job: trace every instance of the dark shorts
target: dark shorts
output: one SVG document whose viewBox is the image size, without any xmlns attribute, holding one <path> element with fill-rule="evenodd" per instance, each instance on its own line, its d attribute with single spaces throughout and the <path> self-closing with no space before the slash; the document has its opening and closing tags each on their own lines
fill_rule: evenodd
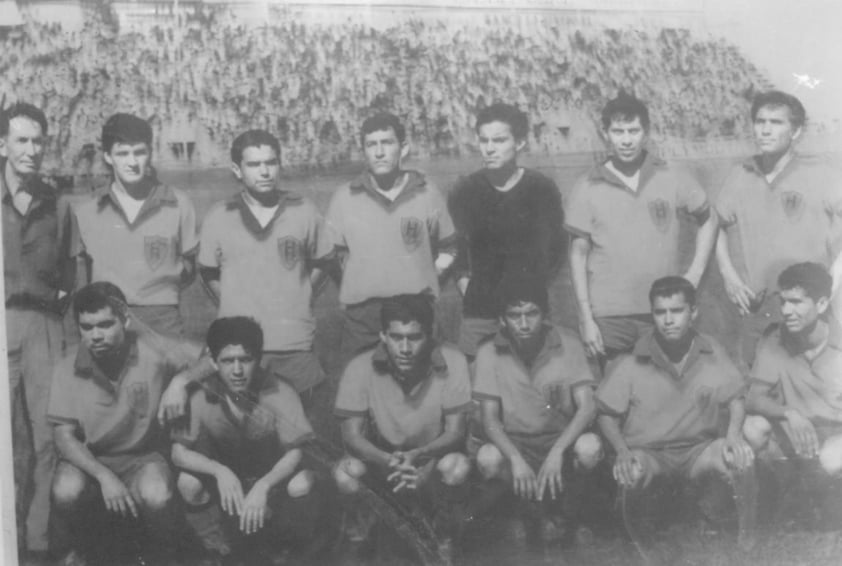
<svg viewBox="0 0 842 566">
<path fill-rule="evenodd" d="M 130 305 L 130 310 L 131 314 L 135 320 L 148 329 L 165 336 L 179 338 L 183 337 L 184 333 L 184 326 L 178 305 Z"/>
<path fill-rule="evenodd" d="M 479 345 L 482 340 L 496 333 L 499 329 L 499 322 L 495 319 L 491 319 L 467 317 L 462 319 L 459 332 L 458 347 L 466 356 L 475 357 Z"/>
<path fill-rule="evenodd" d="M 267 370 L 282 376 L 300 394 L 315 387 L 324 381 L 325 374 L 315 354 L 311 351 L 299 350 L 301 351 L 263 351 L 261 365 Z"/>
<path fill-rule="evenodd" d="M 651 314 L 635 314 L 637 315 L 597 317 L 595 321 L 602 335 L 607 357 L 612 358 L 621 353 L 631 351 L 642 336 L 654 328 L 654 324 Z"/>
<path fill-rule="evenodd" d="M 694 465 L 700 456 L 714 440 L 707 440 L 697 444 L 685 447 L 674 447 L 658 449 L 646 448 L 636 448 L 635 451 L 643 452 L 654 460 L 660 468 L 658 475 L 671 476 L 690 477 L 690 473 Z"/>
</svg>

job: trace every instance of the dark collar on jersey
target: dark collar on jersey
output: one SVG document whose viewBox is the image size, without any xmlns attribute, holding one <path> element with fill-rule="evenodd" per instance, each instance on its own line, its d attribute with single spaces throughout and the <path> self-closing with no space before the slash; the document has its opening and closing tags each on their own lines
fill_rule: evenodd
<svg viewBox="0 0 842 566">
<path fill-rule="evenodd" d="M 129 224 L 134 224 L 141 220 L 145 215 L 163 206 L 177 206 L 177 199 L 172 188 L 167 185 L 158 182 L 152 189 L 147 197 L 144 201 L 139 212 L 134 221 Z M 96 190 L 95 195 L 100 210 L 110 202 L 117 209 L 125 214 L 117 198 L 112 189 L 113 182 Z"/>
<path fill-rule="evenodd" d="M 280 195 L 277 208 L 271 220 L 263 227 L 254 215 L 251 209 L 245 199 L 245 189 L 229 199 L 226 203 L 227 210 L 239 210 L 244 224 L 249 231 L 255 234 L 261 234 L 269 230 L 272 226 L 274 222 L 283 212 L 287 207 L 302 202 L 303 197 L 297 193 L 289 191 L 280 191 Z"/>
<path fill-rule="evenodd" d="M 227 385 L 217 372 L 202 380 L 202 387 L 204 391 L 206 401 L 210 404 L 218 404 L 226 397 L 230 397 L 240 408 L 250 412 L 259 401 L 259 396 L 262 391 L 271 387 L 270 379 L 273 379 L 268 372 L 258 365 L 255 369 L 255 375 L 248 389 L 242 393 L 235 393 L 231 392 Z"/>
<path fill-rule="evenodd" d="M 408 175 L 404 186 L 399 195 L 392 201 L 379 192 L 375 181 L 369 172 L 365 171 L 350 183 L 350 189 L 352 193 L 367 193 L 379 203 L 388 208 L 394 207 L 399 203 L 410 198 L 417 192 L 421 191 L 428 184 L 425 178 L 420 172 L 413 170 L 402 170 L 402 174 Z"/>
<path fill-rule="evenodd" d="M 76 375 L 82 378 L 91 379 L 99 386 L 113 395 L 116 394 L 115 382 L 108 378 L 102 371 L 94 359 L 89 349 L 82 345 L 79 345 L 74 363 L 74 370 Z M 125 373 L 126 369 L 137 364 L 139 356 L 138 345 L 138 336 L 133 331 L 126 331 L 125 336 L 125 346 L 129 349 L 122 367 L 119 372 L 121 376 Z"/>
<path fill-rule="evenodd" d="M 663 351 L 655 336 L 656 330 L 653 329 L 640 338 L 634 347 L 633 354 L 638 359 L 649 362 L 677 378 L 678 376 L 674 365 Z M 714 349 L 706 337 L 698 333 L 695 329 L 691 329 L 692 340 L 683 369 L 684 374 L 693 365 L 701 354 L 714 354 Z"/>
<path fill-rule="evenodd" d="M 434 373 L 441 375 L 447 375 L 448 370 L 447 365 L 439 345 L 434 342 L 431 346 L 430 359 L 430 366 L 427 371 L 421 374 L 423 377 L 411 383 L 406 383 L 396 378 L 393 370 L 392 363 L 385 345 L 381 342 L 375 347 L 372 357 L 372 364 L 377 372 L 381 374 L 388 374 L 399 383 L 406 393 L 414 389 L 417 384 L 423 381 Z"/>
<path fill-rule="evenodd" d="M 774 329 L 779 335 L 778 339 L 782 347 L 793 357 L 800 355 L 804 353 L 804 349 L 793 341 L 790 335 L 785 329 L 783 323 L 778 323 Z M 823 352 L 828 348 L 842 351 L 842 328 L 834 319 L 830 318 L 827 322 L 829 329 L 828 339 L 826 344 L 822 351 Z"/>
<path fill-rule="evenodd" d="M 34 177 L 27 182 L 24 189 L 31 194 L 33 198 L 30 210 L 34 210 L 38 206 L 49 203 L 54 203 L 57 199 L 56 190 L 51 186 L 38 177 Z M 2 189 L 2 198 L 4 203 L 12 203 L 13 197 L 5 180 L 5 159 L 0 162 L 0 189 Z"/>
<path fill-rule="evenodd" d="M 560 334 L 551 323 L 545 321 L 542 326 L 544 337 L 544 341 L 535 358 L 530 365 L 533 369 L 538 366 L 538 362 L 542 360 L 555 351 L 562 352 L 564 347 Z M 512 355 L 520 358 L 514 343 L 505 328 L 502 328 L 493 335 L 493 341 L 496 349 L 501 352 L 507 351 Z"/>
<path fill-rule="evenodd" d="M 665 160 L 646 151 L 644 158 L 639 171 L 640 175 L 637 193 L 655 174 L 657 170 L 665 168 L 667 164 Z M 607 167 L 607 163 L 611 160 L 609 159 L 592 169 L 589 174 L 589 180 L 596 182 L 602 181 L 619 188 L 626 190 L 630 190 L 620 178 Z"/>
</svg>

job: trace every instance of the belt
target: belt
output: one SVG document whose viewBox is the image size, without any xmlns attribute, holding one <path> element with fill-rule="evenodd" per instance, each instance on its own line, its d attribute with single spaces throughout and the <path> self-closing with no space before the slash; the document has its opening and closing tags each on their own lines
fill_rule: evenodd
<svg viewBox="0 0 842 566">
<path fill-rule="evenodd" d="M 7 298 L 5 304 L 6 308 L 19 308 L 36 310 L 60 314 L 63 309 L 62 301 L 45 299 L 26 293 L 14 294 Z"/>
</svg>

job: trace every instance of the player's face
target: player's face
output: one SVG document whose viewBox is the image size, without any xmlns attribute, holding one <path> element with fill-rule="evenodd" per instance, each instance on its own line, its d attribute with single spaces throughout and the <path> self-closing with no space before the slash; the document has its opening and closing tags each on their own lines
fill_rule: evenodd
<svg viewBox="0 0 842 566">
<path fill-rule="evenodd" d="M 12 172 L 20 177 L 28 177 L 36 174 L 40 169 L 45 149 L 45 141 L 43 132 L 40 125 L 36 121 L 24 116 L 18 116 L 11 119 L 9 123 L 9 133 L 4 137 L 0 138 L 0 155 L 7 160 L 7 166 L 11 168 Z"/>
<path fill-rule="evenodd" d="M 488 170 L 498 170 L 513 166 L 516 162 L 519 151 L 525 146 L 525 140 L 517 140 L 513 134 L 509 124 L 499 121 L 494 121 L 482 125 L 478 130 L 478 141 L 484 168 Z"/>
<path fill-rule="evenodd" d="M 280 171 L 280 162 L 279 157 L 273 148 L 267 145 L 245 147 L 243 152 L 241 163 L 232 165 L 234 174 L 243 184 L 251 194 L 262 194 L 272 192 L 276 189 Z"/>
<path fill-rule="evenodd" d="M 657 332 L 663 340 L 669 343 L 677 343 L 683 341 L 688 335 L 691 329 L 692 323 L 696 316 L 696 307 L 688 303 L 683 293 L 677 293 L 668 297 L 655 297 L 652 307 L 652 312 Z"/>
<path fill-rule="evenodd" d="M 531 302 L 521 302 L 507 307 L 502 318 L 502 322 L 511 338 L 516 341 L 519 345 L 523 346 L 531 342 L 539 337 L 544 319 L 544 315 L 539 306 Z"/>
<path fill-rule="evenodd" d="M 214 363 L 220 376 L 229 389 L 235 393 L 242 393 L 248 389 L 254 377 L 259 359 L 240 345 L 231 344 L 224 347 L 219 353 Z"/>
<path fill-rule="evenodd" d="M 392 363 L 398 373 L 405 376 L 417 373 L 425 361 L 430 339 L 418 321 L 413 321 L 406 323 L 398 321 L 391 321 L 385 332 L 381 332 L 381 340 L 385 345 Z"/>
<path fill-rule="evenodd" d="M 612 119 L 606 133 L 613 154 L 623 163 L 631 163 L 638 159 L 644 150 L 648 136 L 646 131 L 640 121 L 640 117 L 636 116 L 631 120 Z"/>
<path fill-rule="evenodd" d="M 828 308 L 828 300 L 822 297 L 817 301 L 808 296 L 805 290 L 799 286 L 791 289 L 780 291 L 781 312 L 787 332 L 795 335 L 812 329 L 820 317 Z"/>
<path fill-rule="evenodd" d="M 82 344 L 87 348 L 95 359 L 109 358 L 121 349 L 125 341 L 125 333 L 128 323 L 115 313 L 111 307 L 105 307 L 93 313 L 80 312 L 78 323 Z"/>
<path fill-rule="evenodd" d="M 800 134 L 800 128 L 796 128 L 792 125 L 790 108 L 786 106 L 763 106 L 758 110 L 753 124 L 755 140 L 761 153 L 768 155 L 783 155 L 789 150 L 793 142 Z"/>
<path fill-rule="evenodd" d="M 132 187 L 138 185 L 145 179 L 150 161 L 150 147 L 145 143 L 123 143 L 117 142 L 104 155 L 105 162 L 112 167 L 115 178 L 125 187 Z"/>
<path fill-rule="evenodd" d="M 399 170 L 402 159 L 408 149 L 407 144 L 401 144 L 393 128 L 370 132 L 364 136 L 364 153 L 368 169 L 371 174 L 377 177 L 390 175 Z"/>
</svg>

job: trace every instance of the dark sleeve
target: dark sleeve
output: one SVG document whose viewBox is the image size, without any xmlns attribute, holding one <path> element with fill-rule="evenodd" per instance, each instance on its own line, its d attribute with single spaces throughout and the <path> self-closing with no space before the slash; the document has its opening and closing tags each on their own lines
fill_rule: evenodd
<svg viewBox="0 0 842 566">
<path fill-rule="evenodd" d="M 546 178 L 544 185 L 544 192 L 538 212 L 538 242 L 543 252 L 542 265 L 546 266 L 547 274 L 552 274 L 565 260 L 567 245 L 567 235 L 563 229 L 564 219 L 560 190 L 553 180 Z"/>
<path fill-rule="evenodd" d="M 453 264 L 452 271 L 456 279 L 470 275 L 470 264 L 468 256 L 468 244 L 469 228 L 465 201 L 467 189 L 465 178 L 458 181 L 453 189 L 448 196 L 447 203 L 448 210 L 456 232 L 455 242 L 454 240 L 456 256 Z"/>
</svg>

